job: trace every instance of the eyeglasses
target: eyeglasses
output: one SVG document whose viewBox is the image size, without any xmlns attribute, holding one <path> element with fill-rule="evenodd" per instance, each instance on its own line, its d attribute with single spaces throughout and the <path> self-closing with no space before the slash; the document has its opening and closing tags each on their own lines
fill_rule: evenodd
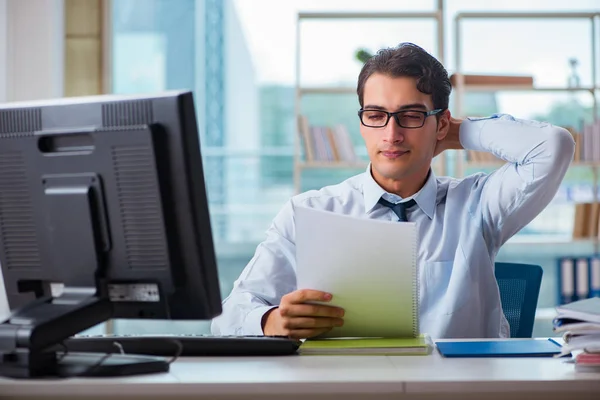
<svg viewBox="0 0 600 400">
<path fill-rule="evenodd" d="M 443 111 L 443 109 L 437 109 L 428 111 L 408 110 L 403 110 L 395 112 L 388 112 L 381 110 L 367 110 L 359 109 L 358 114 L 361 122 L 364 126 L 374 128 L 381 128 L 386 126 L 392 116 L 400 127 L 411 129 L 420 128 L 424 125 L 426 118 L 432 115 L 435 115 Z"/>
</svg>

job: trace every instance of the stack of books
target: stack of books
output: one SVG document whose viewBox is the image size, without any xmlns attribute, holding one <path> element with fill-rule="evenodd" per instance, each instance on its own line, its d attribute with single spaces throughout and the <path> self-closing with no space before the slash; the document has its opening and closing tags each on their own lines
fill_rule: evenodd
<svg viewBox="0 0 600 400">
<path fill-rule="evenodd" d="M 300 115 L 298 118 L 298 126 L 299 132 L 304 148 L 305 162 L 344 162 L 351 163 L 359 160 L 355 152 L 352 140 L 346 126 L 339 124 L 332 127 L 324 126 L 316 126 L 310 125 L 306 116 Z"/>
<path fill-rule="evenodd" d="M 562 348 L 562 355 L 571 353 L 575 355 L 575 363 L 577 371 L 593 371 L 600 372 L 600 298 L 591 298 L 583 300 L 577 301 L 557 307 L 557 315 L 553 321 L 554 327 L 554 331 L 562 334 L 565 344 Z"/>
</svg>

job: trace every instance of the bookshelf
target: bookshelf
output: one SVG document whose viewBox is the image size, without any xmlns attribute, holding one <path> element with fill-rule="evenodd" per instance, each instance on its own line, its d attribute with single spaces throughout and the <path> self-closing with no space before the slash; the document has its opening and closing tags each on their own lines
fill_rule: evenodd
<svg viewBox="0 0 600 400">
<path fill-rule="evenodd" d="M 455 95 L 455 107 L 454 114 L 458 117 L 465 117 L 463 107 L 465 91 L 525 91 L 548 92 L 587 92 L 592 96 L 594 117 L 598 117 L 598 91 L 600 87 L 596 74 L 598 62 L 598 55 L 596 37 L 600 12 L 463 12 L 455 14 L 454 21 L 454 44 L 456 68 L 452 78 Z M 499 77 L 492 75 L 483 75 L 475 76 L 463 74 L 462 69 L 461 56 L 462 48 L 461 21 L 476 19 L 578 19 L 590 21 L 591 27 L 591 63 L 592 85 L 588 86 L 568 87 L 536 87 L 531 77 Z M 502 162 L 474 162 L 466 159 L 466 152 L 459 151 L 456 158 L 456 176 L 463 177 L 467 168 L 490 168 L 500 166 Z M 573 162 L 572 167 L 582 167 L 591 168 L 594 178 L 594 200 L 599 201 L 596 197 L 598 185 L 597 181 L 600 162 L 581 161 L 583 162 Z"/>
<path fill-rule="evenodd" d="M 342 157 L 342 161 L 325 161 L 321 159 L 313 161 L 307 159 L 304 155 L 307 151 L 303 151 L 303 133 L 299 121 L 303 113 L 301 105 L 303 96 L 318 94 L 356 94 L 356 87 L 337 87 L 301 86 L 301 45 L 302 22 L 310 20 L 347 20 L 408 19 L 431 20 L 435 21 L 437 46 L 439 60 L 443 62 L 444 48 L 444 0 L 436 0 L 434 10 L 422 12 L 301 12 L 297 14 L 297 25 L 295 49 L 296 49 L 295 118 L 297 128 L 294 143 L 294 186 L 296 194 L 301 192 L 304 172 L 308 170 L 314 171 L 319 170 L 328 171 L 347 171 L 349 176 L 363 172 L 367 167 L 368 161 L 359 157 L 355 160 L 348 161 Z M 434 161 L 433 167 L 437 173 L 445 174 L 445 154 L 441 153 Z M 352 121 L 344 121 L 345 124 L 359 124 L 358 117 Z"/>
<path fill-rule="evenodd" d="M 595 36 L 597 29 L 599 12 L 532 13 L 528 12 L 506 12 L 498 13 L 477 12 L 459 13 L 455 16 L 455 29 L 454 42 L 456 69 L 452 77 L 453 88 L 455 92 L 455 115 L 465 117 L 463 107 L 465 93 L 481 91 L 504 91 L 563 92 L 582 92 L 591 94 L 594 115 L 598 117 L 598 91 L 600 87 L 596 74 L 598 64 L 598 54 Z M 462 72 L 461 53 L 461 22 L 468 19 L 581 19 L 591 24 L 591 62 L 592 84 L 588 86 L 568 87 L 536 87 L 532 77 L 522 76 L 512 76 L 500 77 L 492 75 L 467 75 Z M 499 168 L 504 162 L 500 160 L 473 160 L 473 153 L 469 154 L 465 151 L 459 151 L 456 157 L 455 171 L 457 176 L 461 177 L 465 175 L 467 170 L 489 170 Z M 592 157 L 587 157 L 595 161 L 580 161 L 584 150 L 580 148 L 580 153 L 571 164 L 570 169 L 584 168 L 589 170 L 592 176 L 592 184 L 593 202 L 598 202 L 598 176 L 600 172 L 600 158 L 596 155 Z M 573 237 L 569 239 L 567 243 L 590 243 L 593 247 L 593 252 L 597 253 L 600 249 L 600 239 L 597 234 L 592 237 L 578 237 L 576 233 L 578 227 L 574 227 Z M 530 240 L 526 240 L 524 244 L 535 244 Z M 519 243 L 511 242 L 513 246 Z M 548 242 L 542 242 L 546 244 L 553 244 Z M 578 208 L 583 205 L 577 204 Z"/>
</svg>

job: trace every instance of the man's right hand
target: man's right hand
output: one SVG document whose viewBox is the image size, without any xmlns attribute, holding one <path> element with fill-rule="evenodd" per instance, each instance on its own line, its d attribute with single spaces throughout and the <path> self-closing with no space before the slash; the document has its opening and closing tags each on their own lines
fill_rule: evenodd
<svg viewBox="0 0 600 400">
<path fill-rule="evenodd" d="M 331 294 L 315 290 L 304 289 L 295 291 L 283 296 L 279 307 L 272 309 L 262 317 L 263 334 L 270 336 L 287 336 L 291 338 L 300 339 L 314 337 L 329 331 L 334 327 L 338 327 L 343 325 L 343 320 L 344 310 L 338 307 L 316 304 L 307 304 L 307 302 L 328 302 L 332 298 Z"/>
</svg>

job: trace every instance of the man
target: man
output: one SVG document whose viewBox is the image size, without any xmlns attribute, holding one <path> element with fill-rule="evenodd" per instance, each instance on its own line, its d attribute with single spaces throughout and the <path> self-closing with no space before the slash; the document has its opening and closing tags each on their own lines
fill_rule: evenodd
<svg viewBox="0 0 600 400">
<path fill-rule="evenodd" d="M 225 301 L 223 314 L 213 321 L 213 334 L 256 335 L 284 335 L 296 338 L 314 337 L 343 324 L 344 310 L 332 306 L 308 304 L 312 301 L 330 301 L 331 294 L 310 290 L 296 290 L 294 212 L 295 206 L 305 206 L 359 217 L 396 221 L 406 219 L 417 223 L 419 242 L 417 256 L 419 267 L 419 314 L 421 331 L 435 338 L 460 337 L 509 337 L 510 329 L 501 308 L 499 293 L 494 274 L 494 259 L 501 246 L 543 210 L 554 196 L 573 157 L 574 143 L 572 136 L 564 129 L 540 122 L 520 120 L 507 115 L 461 120 L 451 117 L 448 106 L 451 87 L 446 69 L 436 59 L 415 44 L 405 43 L 396 48 L 381 50 L 364 65 L 358 80 L 360 130 L 368 151 L 370 164 L 366 172 L 336 185 L 294 196 L 276 216 L 267 234 Z M 431 168 L 432 158 L 446 149 L 464 149 L 487 151 L 507 162 L 491 174 L 478 173 L 462 179 L 435 176 Z"/>
</svg>

